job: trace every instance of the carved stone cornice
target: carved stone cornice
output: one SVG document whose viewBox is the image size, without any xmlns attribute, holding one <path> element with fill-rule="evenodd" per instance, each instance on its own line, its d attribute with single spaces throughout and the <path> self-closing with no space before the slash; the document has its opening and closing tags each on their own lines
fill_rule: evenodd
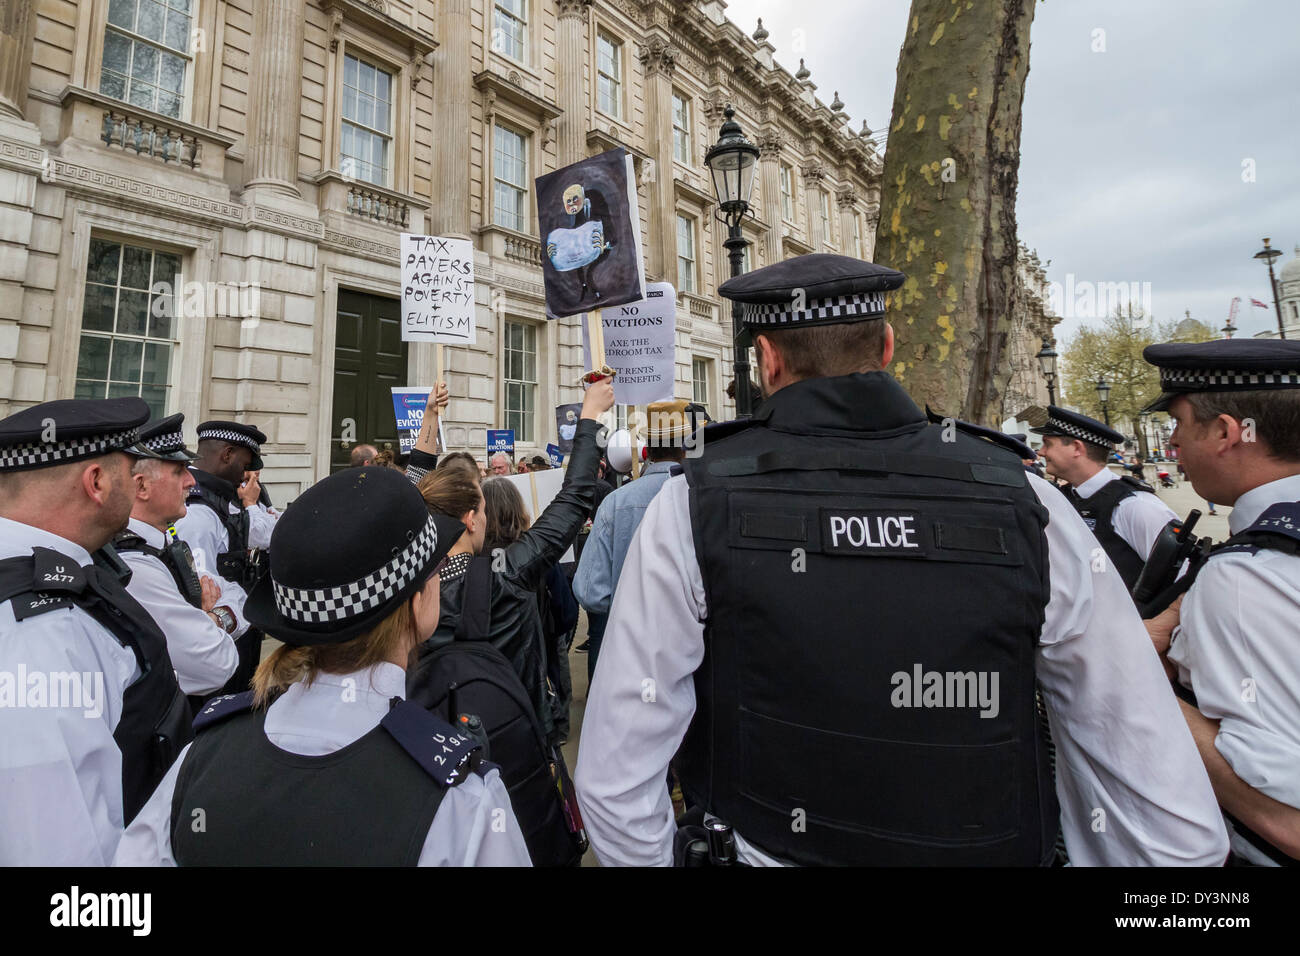
<svg viewBox="0 0 1300 956">
<path fill-rule="evenodd" d="M 772 130 L 764 130 L 758 135 L 757 142 L 762 158 L 771 159 L 779 156 L 785 144 L 785 140 L 780 132 Z"/>
<path fill-rule="evenodd" d="M 804 182 L 806 186 L 819 185 L 824 180 L 826 173 L 826 169 L 820 161 L 815 160 L 802 166 L 800 170 Z"/>
<path fill-rule="evenodd" d="M 646 43 L 639 46 L 638 57 L 647 76 L 653 76 L 660 73 L 671 78 L 675 71 L 678 52 L 675 48 L 659 37 L 651 37 Z"/>
<path fill-rule="evenodd" d="M 851 207 L 856 204 L 858 197 L 856 187 L 850 186 L 840 190 L 837 194 L 837 205 L 842 209 Z"/>
</svg>

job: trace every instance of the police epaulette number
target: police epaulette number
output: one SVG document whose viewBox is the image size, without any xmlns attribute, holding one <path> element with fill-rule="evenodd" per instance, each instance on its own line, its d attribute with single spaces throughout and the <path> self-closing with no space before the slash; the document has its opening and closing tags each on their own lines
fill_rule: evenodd
<svg viewBox="0 0 1300 956">
<path fill-rule="evenodd" d="M 479 744 L 468 736 L 458 734 L 453 727 L 415 703 L 403 700 L 393 706 L 381 721 L 381 725 L 408 754 L 432 777 L 441 784 L 448 787 L 459 785 L 472 770 L 467 762 L 474 751 L 480 749 Z"/>
</svg>

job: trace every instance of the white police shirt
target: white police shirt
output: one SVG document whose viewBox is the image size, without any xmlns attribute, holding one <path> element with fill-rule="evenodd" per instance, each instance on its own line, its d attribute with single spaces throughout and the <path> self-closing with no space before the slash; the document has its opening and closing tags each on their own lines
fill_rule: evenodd
<svg viewBox="0 0 1300 956">
<path fill-rule="evenodd" d="M 264 727 L 268 740 L 280 749 L 306 756 L 325 756 L 351 744 L 375 728 L 389 711 L 391 697 L 405 697 L 405 670 L 386 662 L 347 675 L 319 673 L 310 685 L 293 683 L 267 710 Z M 418 861 L 420 866 L 531 866 L 531 859 L 499 770 L 493 769 L 484 776 L 469 774 L 460 785 L 447 789 L 431 824 Z M 172 802 L 178 775 L 188 751 L 188 745 L 125 833 L 113 862 L 117 866 L 175 865 L 170 838 Z"/>
<path fill-rule="evenodd" d="M 10 601 L 0 604 L 0 866 L 104 866 L 111 861 L 123 828 L 122 756 L 112 735 L 122 715 L 124 691 L 142 675 L 133 652 L 79 607 L 62 608 L 17 621 Z M 35 547 L 51 548 L 84 566 L 92 564 L 88 551 L 71 541 L 28 525 L 0 517 L 0 559 L 31 555 Z"/>
<path fill-rule="evenodd" d="M 1116 506 L 1111 516 L 1112 526 L 1116 532 L 1145 562 L 1159 534 L 1170 520 L 1174 520 L 1178 517 L 1159 497 L 1152 493 L 1139 491 L 1122 499 Z M 1110 482 L 1119 481 L 1121 477 L 1104 466 L 1098 473 L 1074 488 L 1077 494 L 1084 499 L 1090 498 Z"/>
<path fill-rule="evenodd" d="M 1300 660 L 1296 639 L 1300 631 L 1300 556 L 1264 548 L 1255 554 L 1231 553 L 1215 556 L 1204 566 L 1181 604 L 1180 617 L 1167 658 L 1178 667 L 1178 681 L 1195 692 L 1198 709 L 1208 718 L 1221 721 L 1214 746 L 1237 775 L 1251 787 L 1288 806 L 1300 808 Z M 1258 486 L 1237 499 L 1229 515 L 1229 530 L 1233 535 L 1252 525 L 1266 508 L 1275 503 L 1300 501 L 1300 474 Z M 1275 862 L 1232 831 L 1232 850 L 1250 862 L 1270 866 Z"/>
<path fill-rule="evenodd" d="M 191 695 L 201 695 L 219 690 L 234 673 L 238 663 L 238 653 L 234 640 L 205 613 L 187 602 L 180 592 L 174 578 L 161 559 L 139 551 L 124 551 L 119 554 L 131 568 L 133 576 L 126 589 L 150 614 L 165 635 L 170 658 L 182 691 Z M 127 529 L 140 537 L 151 547 L 162 550 L 167 544 L 166 535 L 147 523 L 131 517 Z M 220 587 L 222 580 L 214 578 Z"/>
<path fill-rule="evenodd" d="M 227 606 L 236 617 L 236 627 L 232 635 L 236 640 L 247 631 L 249 625 L 242 611 L 247 595 L 241 584 L 229 580 L 220 575 L 217 570 L 218 555 L 230 551 L 229 534 L 220 517 L 207 505 L 190 503 L 187 507 L 187 514 L 173 524 L 178 537 L 189 545 L 198 570 L 216 579 L 222 590 L 222 597 L 217 606 Z M 229 506 L 233 515 L 238 512 L 233 506 Z"/>
<path fill-rule="evenodd" d="M 1064 837 L 1071 861 L 1077 865 L 1220 865 L 1229 846 L 1210 782 L 1155 650 L 1118 573 L 1107 564 L 1097 573 L 1091 569 L 1096 540 L 1067 499 L 1042 479 L 1030 475 L 1031 486 L 1049 512 L 1048 541 L 1052 590 L 1035 663 L 1057 751 L 1057 789 Z M 590 841 L 602 865 L 671 865 L 675 823 L 664 776 L 696 709 L 693 673 L 702 662 L 706 596 L 694 548 L 685 475 L 670 479 L 649 507 L 633 541 L 616 592 L 584 718 L 575 784 Z M 736 836 L 742 860 L 759 866 L 781 863 Z M 646 677 L 656 681 L 656 703 L 649 707 L 641 698 Z"/>
</svg>

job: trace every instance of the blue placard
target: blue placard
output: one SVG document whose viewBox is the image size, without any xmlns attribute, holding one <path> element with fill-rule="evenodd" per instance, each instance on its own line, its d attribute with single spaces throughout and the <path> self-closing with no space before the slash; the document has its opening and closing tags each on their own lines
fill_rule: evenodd
<svg viewBox="0 0 1300 956">
<path fill-rule="evenodd" d="M 490 456 L 499 452 L 503 452 L 509 455 L 513 455 L 515 448 L 515 440 L 514 431 L 510 429 L 504 430 L 487 430 L 487 454 Z"/>
<path fill-rule="evenodd" d="M 558 468 L 562 467 L 564 456 L 560 451 L 556 444 L 551 443 L 546 446 L 547 455 L 553 468 Z"/>
<path fill-rule="evenodd" d="M 422 426 L 425 409 L 430 392 L 429 388 L 393 387 L 392 395 L 401 453 L 408 454 L 412 451 Z"/>
</svg>

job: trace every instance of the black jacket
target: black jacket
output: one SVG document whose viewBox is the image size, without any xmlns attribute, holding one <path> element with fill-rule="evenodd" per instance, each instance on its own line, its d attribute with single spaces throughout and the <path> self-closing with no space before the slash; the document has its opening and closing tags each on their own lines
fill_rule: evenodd
<svg viewBox="0 0 1300 956">
<path fill-rule="evenodd" d="M 528 693 L 545 732 L 550 734 L 553 724 L 546 679 L 547 653 L 538 603 L 538 592 L 550 568 L 557 564 L 587 519 L 596 489 L 596 475 L 602 451 L 596 440 L 602 426 L 594 420 L 580 420 L 564 483 L 556 497 L 519 540 L 503 549 L 503 572 L 492 574 L 490 641 L 511 662 Z M 416 651 L 421 659 L 452 640 L 461 615 L 464 575 L 443 583 L 441 591 L 441 613 L 435 634 Z"/>
</svg>

